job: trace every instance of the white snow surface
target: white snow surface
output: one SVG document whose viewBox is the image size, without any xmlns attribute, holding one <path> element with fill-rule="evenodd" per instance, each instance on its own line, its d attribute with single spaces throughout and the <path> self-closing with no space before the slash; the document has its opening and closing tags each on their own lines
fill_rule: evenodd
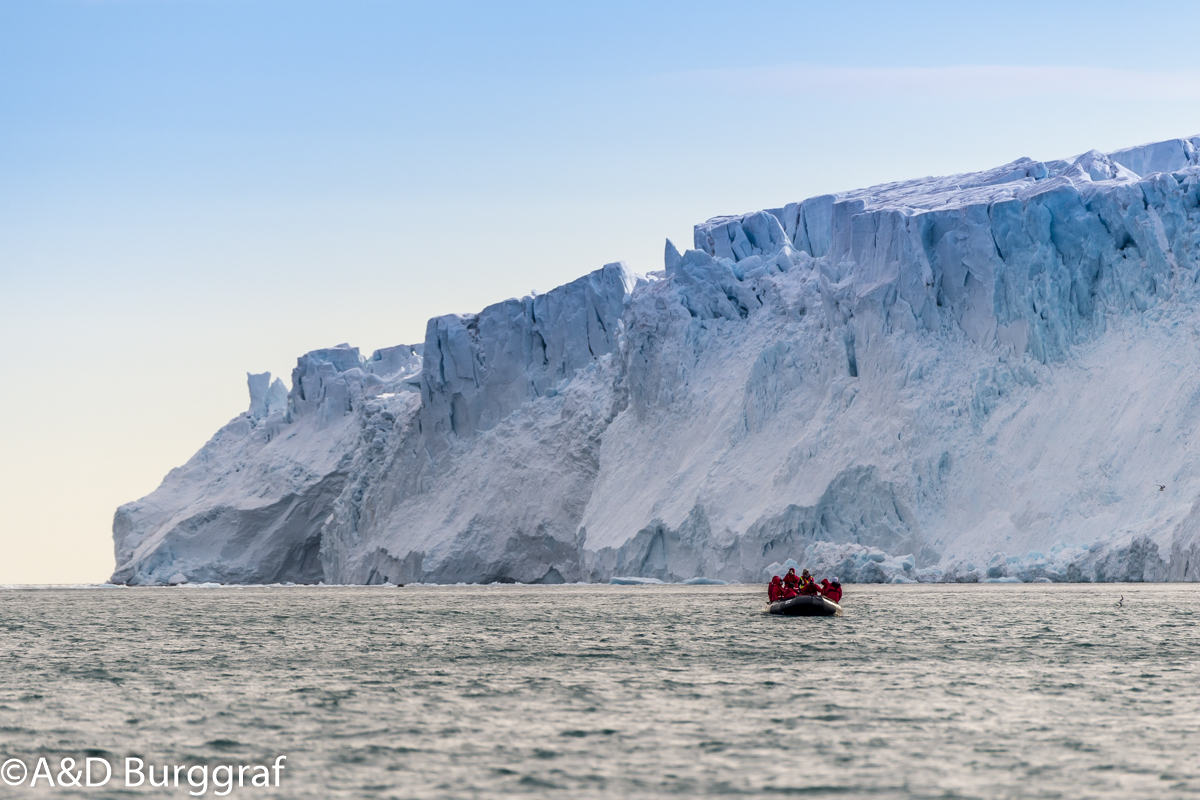
<svg viewBox="0 0 1200 800">
<path fill-rule="evenodd" d="M 249 376 L 250 405 L 150 495 L 116 511 L 114 583 L 368 583 L 719 581 L 760 582 L 789 562 L 847 582 L 1197 580 L 1200 576 L 1200 210 L 1200 136 L 1050 162 L 1024 159 L 984 172 L 876 186 L 697 225 L 694 248 L 682 254 L 668 241 L 663 271 L 642 277 L 615 263 L 544 294 L 430 320 L 424 344 L 378 350 L 368 359 L 346 344 L 299 358 L 290 390 L 267 374 Z"/>
</svg>

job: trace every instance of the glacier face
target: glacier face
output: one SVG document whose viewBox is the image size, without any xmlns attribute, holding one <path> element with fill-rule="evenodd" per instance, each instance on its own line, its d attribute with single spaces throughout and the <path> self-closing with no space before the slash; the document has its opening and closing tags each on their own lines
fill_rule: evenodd
<svg viewBox="0 0 1200 800">
<path fill-rule="evenodd" d="M 1193 446 L 1200 418 L 1200 136 L 1051 162 L 1023 159 L 986 172 L 899 182 L 696 225 L 694 249 L 681 253 L 668 241 L 663 271 L 642 277 L 615 263 L 550 292 L 429 321 L 424 344 L 389 348 L 365 358 L 346 344 L 300 357 L 289 389 L 266 374 L 248 376 L 251 404 L 150 495 L 116 511 L 116 582 L 561 582 L 625 577 L 758 581 L 791 559 L 850 580 L 1197 580 L 1200 570 L 1200 461 Z"/>
</svg>

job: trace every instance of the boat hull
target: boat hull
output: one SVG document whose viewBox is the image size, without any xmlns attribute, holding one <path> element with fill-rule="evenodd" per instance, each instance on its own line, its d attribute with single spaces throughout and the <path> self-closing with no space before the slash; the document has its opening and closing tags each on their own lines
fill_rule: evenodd
<svg viewBox="0 0 1200 800">
<path fill-rule="evenodd" d="M 792 616 L 842 616 L 842 610 L 840 605 L 822 596 L 803 595 L 769 604 L 769 613 L 773 615 Z"/>
</svg>

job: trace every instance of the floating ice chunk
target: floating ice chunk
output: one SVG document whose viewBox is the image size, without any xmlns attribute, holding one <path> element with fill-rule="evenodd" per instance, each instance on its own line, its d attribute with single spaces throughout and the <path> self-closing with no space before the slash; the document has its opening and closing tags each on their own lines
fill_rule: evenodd
<svg viewBox="0 0 1200 800">
<path fill-rule="evenodd" d="M 682 582 L 685 585 L 726 585 L 729 583 L 723 580 L 711 579 L 703 577 L 695 577 Z"/>
<path fill-rule="evenodd" d="M 610 579 L 610 585 L 664 585 L 663 581 L 658 579 L 629 576 L 630 577 L 621 577 L 615 576 Z"/>
</svg>

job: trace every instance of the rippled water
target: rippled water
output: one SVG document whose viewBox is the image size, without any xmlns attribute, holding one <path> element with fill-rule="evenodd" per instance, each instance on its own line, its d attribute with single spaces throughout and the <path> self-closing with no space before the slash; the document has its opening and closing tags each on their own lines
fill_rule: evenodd
<svg viewBox="0 0 1200 800">
<path fill-rule="evenodd" d="M 842 618 L 777 618 L 760 615 L 760 587 L 488 587 L 0 590 L 0 756 L 24 758 L 100 755 L 117 765 L 131 754 L 157 764 L 256 764 L 287 754 L 279 797 L 636 797 L 793 793 L 882 797 L 1176 797 L 1200 792 L 1200 590 L 1187 585 L 1022 586 L 849 586 Z M 147 790 L 144 786 L 125 795 L 187 797 L 187 789 Z M 266 791 L 234 788 L 232 796 L 266 796 Z M 7 789 L 7 796 L 42 796 L 27 789 Z"/>
</svg>

